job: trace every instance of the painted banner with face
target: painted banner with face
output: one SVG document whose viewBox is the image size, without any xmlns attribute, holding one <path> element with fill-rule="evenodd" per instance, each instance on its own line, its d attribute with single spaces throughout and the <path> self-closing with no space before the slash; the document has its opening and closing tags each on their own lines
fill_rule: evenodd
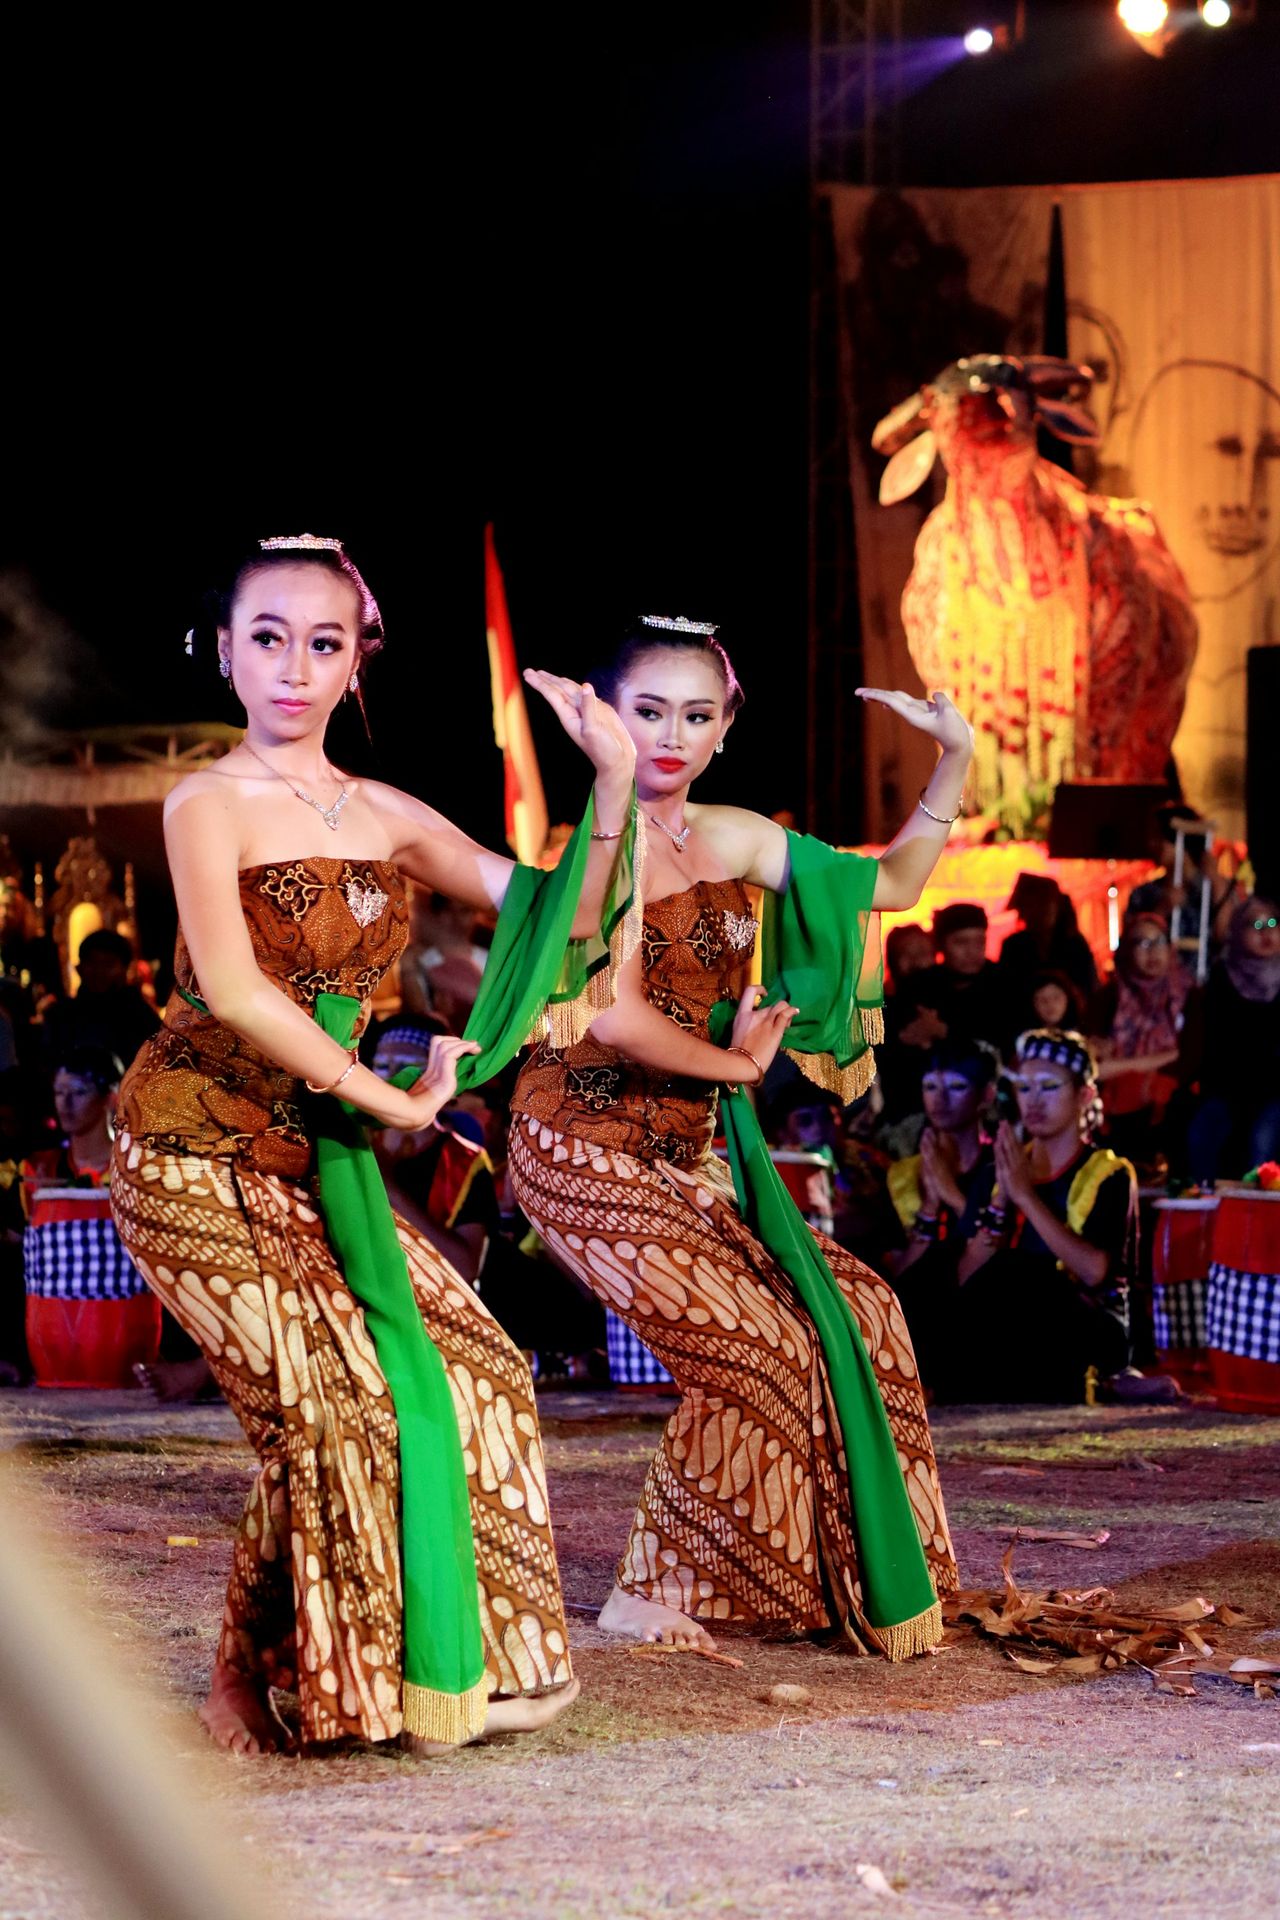
<svg viewBox="0 0 1280 1920">
<path fill-rule="evenodd" d="M 1077 472 L 1100 491 L 1148 499 L 1187 579 L 1199 625 L 1199 646 L 1174 751 L 1188 796 L 1230 834 L 1243 833 L 1246 648 L 1280 639 L 1280 174 L 1241 179 L 1153 182 L 1064 190 L 1061 196 L 1071 355 L 1095 367 L 1094 405 L 1102 443 L 1078 459 Z"/>
</svg>

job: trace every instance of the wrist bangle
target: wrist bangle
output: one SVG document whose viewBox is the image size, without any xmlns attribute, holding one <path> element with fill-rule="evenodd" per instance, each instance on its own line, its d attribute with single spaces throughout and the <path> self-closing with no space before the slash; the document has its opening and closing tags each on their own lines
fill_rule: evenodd
<svg viewBox="0 0 1280 1920">
<path fill-rule="evenodd" d="M 625 826 L 615 832 L 608 832 L 592 831 L 589 837 L 593 841 L 612 841 L 620 839 L 627 830 Z"/>
<path fill-rule="evenodd" d="M 952 816 L 940 816 L 931 811 L 924 798 L 925 789 L 922 787 L 918 800 L 918 805 L 928 818 L 939 824 L 952 825 L 960 816 L 959 812 Z"/>
<path fill-rule="evenodd" d="M 765 1070 L 755 1055 L 748 1049 L 742 1046 L 731 1046 L 725 1050 L 730 1053 L 736 1053 L 744 1056 L 752 1063 L 756 1070 L 757 1077 L 755 1081 L 746 1084 L 758 1085 L 763 1081 Z"/>
<path fill-rule="evenodd" d="M 358 1048 L 351 1047 L 349 1063 L 334 1081 L 323 1086 L 317 1086 L 309 1080 L 304 1081 L 306 1088 L 314 1094 L 325 1094 L 335 1092 L 359 1064 Z"/>
</svg>

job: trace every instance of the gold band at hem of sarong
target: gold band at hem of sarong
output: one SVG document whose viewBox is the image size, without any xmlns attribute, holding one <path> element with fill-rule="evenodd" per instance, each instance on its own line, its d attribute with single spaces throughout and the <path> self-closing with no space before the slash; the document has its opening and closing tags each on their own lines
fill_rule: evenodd
<svg viewBox="0 0 1280 1920">
<path fill-rule="evenodd" d="M 909 1620 L 890 1626 L 876 1627 L 869 1624 L 864 1629 L 890 1662 L 901 1662 L 926 1652 L 941 1641 L 943 1632 L 941 1603 L 936 1601 L 930 1608 Z"/>
<path fill-rule="evenodd" d="M 403 1683 L 402 1715 L 404 1733 L 436 1742 L 459 1745 L 477 1737 L 483 1730 L 487 1713 L 489 1690 L 487 1676 L 482 1676 L 475 1686 L 463 1693 L 457 1694 L 421 1687 L 407 1681 Z"/>
</svg>

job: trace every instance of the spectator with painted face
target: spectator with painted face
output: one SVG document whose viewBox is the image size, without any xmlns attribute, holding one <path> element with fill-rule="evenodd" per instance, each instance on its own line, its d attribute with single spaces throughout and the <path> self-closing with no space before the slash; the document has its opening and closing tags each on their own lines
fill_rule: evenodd
<svg viewBox="0 0 1280 1920">
<path fill-rule="evenodd" d="M 959 1287 L 946 1352 L 945 1398 L 955 1401 L 1079 1401 L 1087 1397 L 1089 1373 L 1107 1379 L 1124 1369 L 1128 1357 L 1127 1292 L 1135 1254 L 1136 1180 L 1131 1163 L 1093 1141 L 1100 1115 L 1095 1064 L 1083 1036 L 1064 1030 L 1033 1030 L 1019 1037 L 1012 1083 L 1019 1120 L 1002 1119 L 997 1132 L 988 1201 L 958 1266 Z"/>
<path fill-rule="evenodd" d="M 932 926 L 937 963 L 926 971 L 911 972 L 891 1004 L 879 1061 L 884 1083 L 886 1121 L 893 1122 L 924 1111 L 919 1083 L 927 1054 L 944 1039 L 967 1045 L 979 1040 L 1002 1053 L 1011 1040 L 1014 1029 L 1008 986 L 986 955 L 988 920 L 984 909 L 976 903 L 955 902 L 937 911 Z"/>
<path fill-rule="evenodd" d="M 894 1283 L 907 1318 L 923 1380 L 931 1388 L 940 1370 L 939 1342 L 946 1340 L 960 1257 L 977 1227 L 979 1208 L 991 1192 L 992 1143 L 983 1123 L 999 1063 L 995 1053 L 983 1044 L 943 1041 L 930 1053 L 921 1082 L 927 1124 L 917 1153 L 896 1162 L 889 1170 L 888 1189 L 907 1245 L 896 1259 Z"/>
</svg>

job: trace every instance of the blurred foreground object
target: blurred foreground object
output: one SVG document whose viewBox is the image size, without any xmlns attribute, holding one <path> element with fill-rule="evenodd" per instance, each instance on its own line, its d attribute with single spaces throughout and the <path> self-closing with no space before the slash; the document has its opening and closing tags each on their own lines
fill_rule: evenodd
<svg viewBox="0 0 1280 1920">
<path fill-rule="evenodd" d="M 121 1653 L 66 1601 L 66 1569 L 42 1558 L 32 1517 L 8 1489 L 0 1493 L 0 1535 L 22 1547 L 0 1557 L 0 1761 L 24 1807 L 39 1809 L 39 1820 L 52 1829 L 49 1859 L 57 1861 L 61 1839 L 82 1875 L 85 1908 L 125 1920 L 288 1920 L 280 1889 L 265 1881 L 257 1854 L 241 1878 L 226 1864 L 237 1856 L 229 1825 L 221 1832 L 215 1809 L 221 1783 L 205 1782 L 203 1756 L 182 1748 L 184 1767 L 174 1769 L 174 1747 L 159 1728 L 153 1701 L 128 1689 L 118 1675 Z"/>
</svg>

